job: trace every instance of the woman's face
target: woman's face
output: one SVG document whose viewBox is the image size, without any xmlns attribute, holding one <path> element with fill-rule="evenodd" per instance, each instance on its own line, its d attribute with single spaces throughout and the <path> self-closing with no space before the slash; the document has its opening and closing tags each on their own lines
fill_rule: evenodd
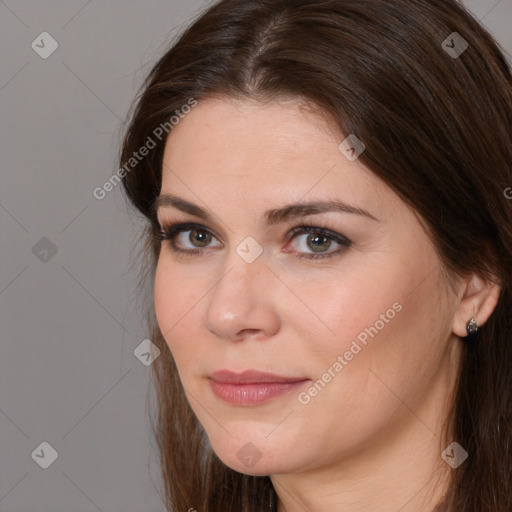
<svg viewBox="0 0 512 512">
<path fill-rule="evenodd" d="M 444 278 L 438 258 L 417 217 L 387 185 L 366 169 L 345 145 L 339 146 L 343 139 L 320 118 L 291 101 L 266 104 L 217 99 L 202 101 L 172 129 L 165 149 L 161 195 L 170 194 L 181 201 L 162 201 L 157 218 L 163 228 L 173 223 L 193 223 L 162 244 L 155 277 L 155 307 L 159 326 L 173 355 L 190 404 L 221 461 L 239 472 L 258 475 L 303 471 L 375 454 L 406 431 L 412 438 L 441 433 L 441 423 L 446 414 L 460 349 L 451 332 L 457 301 Z M 265 372 L 280 376 L 266 378 L 248 374 L 244 383 L 235 375 L 247 371 Z M 337 202 L 339 208 L 306 208 L 309 203 Z M 214 373 L 223 370 L 234 372 L 234 382 Z M 306 225 L 319 229 L 311 233 L 295 228 Z M 181 211 L 190 202 L 196 211 Z"/>
</svg>

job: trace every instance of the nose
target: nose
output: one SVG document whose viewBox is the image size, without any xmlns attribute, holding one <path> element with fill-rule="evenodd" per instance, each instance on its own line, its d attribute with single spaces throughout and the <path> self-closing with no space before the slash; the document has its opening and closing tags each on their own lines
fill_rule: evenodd
<svg viewBox="0 0 512 512">
<path fill-rule="evenodd" d="M 226 264 L 225 271 L 219 278 L 210 293 L 206 295 L 207 305 L 204 320 L 205 328 L 218 338 L 228 341 L 240 341 L 244 339 L 265 339 L 274 335 L 278 332 L 280 324 L 278 312 L 275 307 L 272 291 L 278 284 L 278 280 L 266 265 L 262 255 L 250 264 L 245 261 L 233 250 L 233 255 Z"/>
</svg>

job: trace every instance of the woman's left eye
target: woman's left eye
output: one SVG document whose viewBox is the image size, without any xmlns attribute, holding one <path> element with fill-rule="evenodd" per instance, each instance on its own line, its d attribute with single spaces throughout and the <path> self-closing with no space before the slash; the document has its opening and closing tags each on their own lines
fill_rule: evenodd
<svg viewBox="0 0 512 512">
<path fill-rule="evenodd" d="M 351 245 L 351 241 L 344 236 L 324 228 L 319 227 L 302 225 L 292 229 L 289 236 L 290 240 L 297 238 L 299 240 L 297 258 L 318 259 L 330 257 L 342 252 Z M 160 243 L 168 239 L 171 243 L 171 248 L 174 252 L 192 256 L 203 252 L 215 238 L 211 232 L 204 226 L 197 224 L 186 223 L 184 224 L 175 224 L 163 226 L 159 234 Z M 333 243 L 340 247 L 336 250 L 328 252 L 332 247 Z M 312 252 L 302 252 L 302 251 L 312 250 Z M 187 248 L 186 243 L 192 244 Z M 189 236 L 181 236 L 186 234 L 187 232 Z"/>
<path fill-rule="evenodd" d="M 296 256 L 300 258 L 317 259 L 331 257 L 342 252 L 351 245 L 351 241 L 344 236 L 324 228 L 309 226 L 298 226 L 291 231 L 292 238 L 299 238 L 299 251 Z M 339 246 L 337 250 L 329 252 L 325 252 L 322 250 L 331 248 L 333 243 Z M 312 249 L 314 253 L 300 252 L 306 249 Z"/>
</svg>

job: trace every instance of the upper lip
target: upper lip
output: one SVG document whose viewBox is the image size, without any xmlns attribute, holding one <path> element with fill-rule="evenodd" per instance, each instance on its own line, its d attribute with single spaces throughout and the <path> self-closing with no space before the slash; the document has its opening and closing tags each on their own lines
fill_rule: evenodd
<svg viewBox="0 0 512 512">
<path fill-rule="evenodd" d="M 240 372 L 235 372 L 228 370 L 220 370 L 211 374 L 210 378 L 215 381 L 224 383 L 239 384 L 264 383 L 289 383 L 305 381 L 307 379 L 303 377 L 287 377 L 265 372 L 254 370 L 247 370 Z"/>
</svg>

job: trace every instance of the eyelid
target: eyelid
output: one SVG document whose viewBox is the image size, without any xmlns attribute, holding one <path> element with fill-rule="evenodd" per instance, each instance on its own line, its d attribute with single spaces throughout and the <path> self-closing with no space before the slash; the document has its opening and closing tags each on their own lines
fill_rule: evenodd
<svg viewBox="0 0 512 512">
<path fill-rule="evenodd" d="M 290 240 L 294 238 L 298 234 L 313 234 L 317 233 L 326 235 L 341 245 L 347 245 L 351 244 L 351 240 L 350 240 L 345 236 L 330 229 L 316 224 L 302 224 L 291 229 L 290 234 Z"/>
<path fill-rule="evenodd" d="M 160 229 L 159 237 L 160 241 L 169 240 L 174 249 L 177 251 L 174 243 L 177 236 L 183 233 L 194 230 L 203 231 L 212 235 L 215 239 L 219 240 L 219 238 L 215 232 L 211 229 L 202 224 L 191 222 L 176 222 L 170 221 L 168 222 L 164 222 L 160 225 Z M 203 251 L 206 249 L 196 248 L 194 249 L 184 249 L 183 252 Z"/>
</svg>

